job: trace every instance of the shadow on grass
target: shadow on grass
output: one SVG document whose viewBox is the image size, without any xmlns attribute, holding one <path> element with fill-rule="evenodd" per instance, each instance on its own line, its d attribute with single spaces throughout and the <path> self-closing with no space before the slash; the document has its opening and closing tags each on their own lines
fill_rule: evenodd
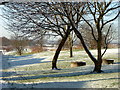
<svg viewBox="0 0 120 90">
<path fill-rule="evenodd" d="M 9 83 L 8 87 L 7 88 L 90 88 L 91 86 L 87 84 L 97 81 L 112 80 L 116 80 L 120 79 L 120 78 L 107 78 L 105 79 L 99 79 L 91 80 L 77 81 L 62 82 L 54 82 L 40 83 L 25 84 L 23 84 Z M 104 85 L 106 86 L 109 85 L 105 83 Z M 97 86 L 96 88 L 98 88 Z M 56 89 L 58 90 L 60 89 Z"/>
<path fill-rule="evenodd" d="M 28 65 L 32 64 L 45 63 L 52 62 L 50 61 L 43 61 L 47 58 L 33 58 L 32 55 L 20 56 L 14 56 L 11 55 L 7 56 L 6 57 L 4 56 L 2 60 L 2 69 L 7 69 L 12 68 L 18 66 Z M 65 61 L 63 60 L 57 60 L 60 61 Z"/>
<path fill-rule="evenodd" d="M 47 74 L 49 73 L 43 74 L 44 73 L 35 74 L 35 72 L 38 72 L 36 71 L 32 72 L 32 74 L 28 72 L 24 73 L 25 72 L 21 73 L 23 72 L 19 73 L 17 73 L 17 75 L 21 75 L 21 76 L 22 77 L 20 77 L 7 78 L 7 80 L 13 80 L 11 81 L 20 80 L 24 80 L 35 79 L 47 77 L 65 77 L 76 76 L 83 75 L 96 74 L 94 73 L 90 72 L 92 71 L 94 67 L 92 66 L 88 66 L 90 67 L 85 67 L 85 70 L 80 69 L 82 70 L 77 72 L 72 71 L 74 72 L 71 71 L 71 72 L 62 73 L 58 71 L 54 71 L 54 70 L 50 72 L 52 73 Z M 103 69 L 104 72 L 103 73 L 117 73 L 120 72 L 120 69 L 117 68 L 117 66 L 114 68 L 109 68 L 108 70 L 108 66 L 107 66 L 106 65 Z M 22 75 L 32 75 L 32 76 L 22 76 Z M 101 73 L 97 73 L 97 74 L 101 74 Z M 34 73 L 35 75 L 33 76 L 33 75 Z M 106 66 L 107 68 L 106 70 Z"/>
<path fill-rule="evenodd" d="M 11 61 L 10 63 L 11 67 L 24 65 L 28 65 L 32 64 L 41 63 L 42 59 L 43 60 L 47 58 L 33 58 L 31 59 L 22 60 L 16 61 Z"/>
<path fill-rule="evenodd" d="M 114 64 L 120 64 L 120 62 L 114 62 Z"/>
<path fill-rule="evenodd" d="M 42 60 L 44 60 L 45 58 L 33 58 L 31 57 L 32 59 L 28 59 L 26 58 L 26 60 L 18 60 L 18 59 L 22 59 L 26 57 L 28 57 L 32 55 L 26 55 L 26 56 L 12 56 L 12 55 L 4 55 L 4 56 L 2 56 L 2 60 L 0 61 L 0 63 L 2 63 L 0 67 L 1 70 L 4 70 L 4 69 L 9 69 L 9 68 L 12 68 L 16 66 L 23 66 L 23 65 L 37 64 L 37 63 L 41 63 Z M 0 71 L 0 77 L 8 77 L 8 76 L 11 76 L 16 74 L 16 72 L 2 72 L 2 71 Z M 11 60 L 18 60 L 18 61 L 11 61 Z M 47 61 L 46 61 L 47 62 Z M 43 63 L 43 62 L 42 62 Z"/>
<path fill-rule="evenodd" d="M 13 67 L 20 66 L 29 65 L 41 63 L 47 63 L 52 61 L 41 61 L 47 58 L 32 58 L 32 55 L 20 56 L 5 55 L 2 57 L 2 58 L 1 63 L 2 63 L 0 68 L 3 70 L 6 69 L 15 68 Z M 7 72 L 9 71 L 5 72 L 1 72 L 0 70 L 0 77 L 6 77 L 11 76 L 16 74 L 16 72 Z M 58 61 L 62 61 L 64 60 L 60 60 Z"/>
<path fill-rule="evenodd" d="M 0 68 L 5 69 L 11 68 L 17 66 L 27 65 L 41 63 L 46 63 L 44 62 L 40 62 L 45 59 L 47 58 L 35 58 L 29 57 L 33 59 L 26 58 L 24 57 L 28 57 L 32 55 L 20 56 L 14 56 L 8 55 L 10 56 L 6 56 L 2 57 L 2 67 Z M 14 62 L 14 60 L 15 60 L 15 61 Z M 46 62 L 47 62 L 47 61 L 46 60 Z"/>
<path fill-rule="evenodd" d="M 12 58 L 12 59 L 16 59 L 28 57 L 33 55 L 31 54 L 32 55 L 28 55 L 16 56 L 12 56 L 11 54 Z"/>
</svg>

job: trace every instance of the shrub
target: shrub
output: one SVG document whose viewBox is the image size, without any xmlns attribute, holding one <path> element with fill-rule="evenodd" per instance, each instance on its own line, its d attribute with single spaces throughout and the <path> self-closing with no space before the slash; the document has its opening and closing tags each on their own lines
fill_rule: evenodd
<svg viewBox="0 0 120 90">
<path fill-rule="evenodd" d="M 39 46 L 35 46 L 31 48 L 32 51 L 30 52 L 34 53 L 38 53 L 44 51 L 43 48 L 44 47 Z"/>
</svg>

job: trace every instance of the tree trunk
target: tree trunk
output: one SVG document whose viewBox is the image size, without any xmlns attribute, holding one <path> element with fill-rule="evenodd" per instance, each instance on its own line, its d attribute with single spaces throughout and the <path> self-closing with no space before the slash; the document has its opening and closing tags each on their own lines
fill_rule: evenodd
<svg viewBox="0 0 120 90">
<path fill-rule="evenodd" d="M 73 53 L 72 46 L 70 46 L 70 57 L 73 57 Z"/>
<path fill-rule="evenodd" d="M 70 57 L 73 57 L 73 49 L 72 51 L 73 41 L 70 33 L 69 38 L 69 47 L 70 53 Z"/>
<path fill-rule="evenodd" d="M 22 52 L 20 48 L 16 48 L 18 55 L 20 55 L 21 57 L 22 53 Z"/>
<path fill-rule="evenodd" d="M 99 73 L 104 71 L 101 70 L 102 64 L 102 57 L 101 52 L 102 40 L 102 34 L 101 29 L 100 31 L 98 26 L 98 38 L 97 45 L 98 57 L 97 55 L 98 59 L 97 57 L 98 62 L 96 63 L 95 64 L 94 72 L 98 72 Z"/>
<path fill-rule="evenodd" d="M 84 49 L 93 62 L 97 62 L 96 58 L 93 56 L 87 47 L 81 34 L 78 30 L 74 29 L 74 31 L 77 37 L 79 38 Z"/>
<path fill-rule="evenodd" d="M 99 73 L 103 72 L 101 69 L 102 64 L 98 62 L 94 62 L 95 66 L 93 72 L 95 72 Z"/>
<path fill-rule="evenodd" d="M 84 49 L 94 63 L 95 64 L 95 68 L 94 68 L 93 72 L 97 72 L 98 73 L 102 72 L 101 68 L 102 64 L 101 51 L 101 43 L 100 45 L 101 41 L 101 37 L 100 40 L 100 42 L 99 40 L 97 46 L 98 44 L 97 48 L 98 46 L 98 62 L 93 55 L 91 53 L 87 47 L 81 34 L 82 33 L 78 33 L 80 32 L 75 29 L 74 30 L 74 31 L 77 36 L 81 41 L 82 45 L 84 48 Z"/>
<path fill-rule="evenodd" d="M 22 51 L 20 49 L 19 51 L 19 55 L 21 56 L 22 55 Z"/>
<path fill-rule="evenodd" d="M 67 33 L 62 39 L 56 51 L 52 61 L 52 69 L 57 69 L 57 60 L 61 50 L 67 39 L 69 34 L 71 33 L 69 32 L 67 32 Z"/>
</svg>

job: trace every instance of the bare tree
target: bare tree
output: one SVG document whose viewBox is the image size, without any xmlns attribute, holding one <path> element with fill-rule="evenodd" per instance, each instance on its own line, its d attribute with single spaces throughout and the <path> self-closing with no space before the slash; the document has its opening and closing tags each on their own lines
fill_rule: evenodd
<svg viewBox="0 0 120 90">
<path fill-rule="evenodd" d="M 88 46 L 88 48 L 92 49 L 96 49 L 97 47 L 97 43 L 93 37 L 92 34 L 92 32 L 89 26 L 85 23 L 86 24 L 81 25 L 81 29 L 82 27 L 81 32 L 83 37 L 87 46 Z M 111 26 L 111 28 L 109 32 L 109 36 L 108 34 L 106 41 L 109 42 L 108 44 L 116 37 L 114 35 L 116 34 L 115 29 L 115 27 Z M 101 47 L 104 48 L 106 47 L 105 39 L 107 31 L 110 25 L 109 24 L 107 25 L 103 28 L 103 30 L 102 34 L 103 32 L 102 37 L 102 42 Z M 95 27 L 93 27 L 94 30 L 94 34 L 97 38 L 97 31 L 96 33 Z M 108 38 L 109 38 L 109 39 L 108 40 Z M 107 46 L 108 46 L 108 45 L 107 44 Z"/>
<path fill-rule="evenodd" d="M 94 72 L 101 72 L 102 70 L 101 71 L 102 58 L 107 49 L 107 46 L 109 42 L 107 42 L 108 37 L 107 37 L 111 28 L 111 24 L 109 27 L 106 34 L 105 33 L 105 38 L 104 40 L 106 44 L 105 48 L 106 48 L 104 52 L 102 54 L 101 51 L 101 44 L 103 39 L 102 38 L 102 34 L 104 26 L 114 20 L 119 16 L 119 11 L 118 14 L 116 16 L 106 21 L 104 18 L 107 15 L 112 11 L 116 10 L 119 6 L 114 3 L 113 7 L 111 7 L 112 3 L 111 1 L 109 2 L 87 2 L 87 4 L 84 2 L 73 2 L 75 3 L 69 2 L 63 2 L 55 3 L 57 2 L 47 3 L 38 3 L 40 2 L 35 3 L 19 4 L 20 6 L 19 8 L 18 5 L 17 5 L 13 7 L 9 7 L 16 9 L 13 11 L 17 11 L 17 15 L 25 17 L 22 20 L 25 21 L 24 19 L 25 18 L 27 18 L 27 22 L 30 21 L 29 23 L 31 22 L 35 24 L 29 24 L 26 26 L 33 26 L 28 30 L 26 30 L 26 27 L 24 31 L 31 32 L 31 30 L 34 32 L 38 33 L 40 29 L 38 30 L 30 29 L 33 28 L 35 26 L 39 28 L 41 28 L 47 32 L 47 31 L 51 31 L 54 32 L 62 37 L 62 39 L 55 53 L 52 63 L 52 69 L 57 69 L 57 64 L 56 66 L 57 60 L 57 59 L 61 50 L 71 31 L 73 30 L 78 38 L 79 38 L 86 52 L 91 59 L 94 63 L 95 65 Z M 81 27 L 81 23 L 84 23 L 82 22 L 86 22 L 89 26 L 91 30 L 92 33 L 91 33 L 97 44 L 97 48 L 98 54 L 97 58 L 94 57 L 88 48 L 80 31 Z M 97 36 L 94 35 L 94 30 L 96 30 L 97 34 Z M 94 26 L 96 29 L 93 28 L 93 24 Z M 37 20 L 39 19 L 40 21 Z M 64 28 L 67 27 L 66 29 Z M 14 6 L 14 3 L 13 4 Z M 91 17 L 88 17 L 89 16 Z"/>
<path fill-rule="evenodd" d="M 70 57 L 73 57 L 73 44 L 76 40 L 76 36 L 75 36 L 74 32 L 71 32 L 66 41 L 63 47 L 61 48 L 65 49 L 69 49 L 70 53 L 70 55 L 69 53 Z M 57 43 L 59 44 L 61 40 L 61 38 L 57 40 L 59 41 Z"/>
<path fill-rule="evenodd" d="M 17 35 L 19 34 L 14 34 L 11 38 L 11 42 L 12 46 L 17 52 L 18 55 L 22 55 L 24 50 L 25 46 L 27 46 L 28 42 L 28 38 L 27 40 L 25 37 Z"/>
<path fill-rule="evenodd" d="M 79 7 L 79 9 L 74 6 L 71 4 L 68 5 L 69 7 L 74 9 L 74 10 L 70 9 L 69 11 L 69 9 L 66 4 L 67 3 L 62 3 L 62 7 L 64 8 L 64 11 L 66 15 L 66 17 L 70 23 L 72 27 L 72 28 L 79 39 L 80 39 L 83 46 L 86 52 L 93 62 L 94 62 L 95 66 L 94 70 L 92 71 L 97 72 L 102 72 L 101 68 L 102 64 L 102 58 L 105 53 L 106 52 L 109 41 L 108 39 L 111 39 L 108 36 L 109 33 L 111 28 L 111 24 L 107 30 L 106 34 L 104 34 L 105 36 L 104 40 L 105 44 L 105 49 L 103 53 L 101 51 L 102 48 L 101 47 L 102 42 L 103 38 L 102 40 L 103 31 L 102 31 L 105 25 L 113 21 L 119 16 L 119 12 L 117 12 L 117 14 L 109 19 L 105 20 L 104 19 L 107 15 L 111 14 L 112 11 L 112 14 L 115 9 L 115 12 L 118 7 L 119 9 L 119 5 L 116 3 L 112 3 L 111 1 L 109 2 L 87 2 L 86 8 L 87 6 L 88 8 L 88 10 L 85 10 L 87 11 L 83 13 L 87 13 L 83 15 L 79 10 L 81 9 Z M 72 12 L 74 11 L 75 10 L 75 13 L 79 16 L 81 16 L 84 21 L 90 26 L 92 33 L 92 35 L 95 40 L 97 44 L 97 51 L 98 53 L 97 58 L 94 57 L 86 45 L 86 44 L 82 35 L 79 29 L 80 29 L 80 25 L 79 25 L 80 20 L 75 18 L 72 14 L 73 14 Z M 86 18 L 84 17 L 88 16 L 89 15 L 92 17 L 90 18 L 88 19 L 90 20 L 86 20 Z M 97 34 L 97 36 L 94 35 L 94 30 L 96 30 Z M 92 28 L 94 27 L 93 25 L 95 25 L 95 28 L 97 29 Z M 93 23 L 91 26 L 91 22 L 93 22 Z M 113 5 L 113 7 L 110 6 Z"/>
<path fill-rule="evenodd" d="M 78 39 L 75 38 L 77 38 L 73 31 L 72 31 L 69 36 L 68 39 L 68 44 L 70 52 L 70 57 L 73 57 L 73 46 L 74 42 Z"/>
<path fill-rule="evenodd" d="M 92 2 L 94 3 L 89 2 L 87 3 L 88 9 L 89 12 L 91 17 L 90 19 L 85 19 L 89 16 L 85 17 L 87 16 L 82 16 L 83 20 L 88 24 L 91 29 L 92 35 L 97 44 L 97 52 L 98 54 L 96 60 L 90 52 L 85 44 L 84 40 L 83 40 L 82 36 L 78 30 L 77 32 L 77 28 L 73 25 L 74 26 L 74 30 L 76 34 L 81 41 L 85 50 L 91 59 L 94 63 L 95 65 L 94 72 L 102 72 L 101 68 L 102 64 L 102 58 L 106 51 L 110 40 L 111 38 L 108 37 L 108 36 L 110 32 L 111 26 L 111 24 L 107 30 L 106 34 L 104 33 L 105 38 L 104 39 L 105 45 L 105 49 L 103 53 L 101 52 L 102 42 L 103 30 L 104 26 L 115 20 L 119 15 L 119 11 L 115 10 L 120 7 L 117 3 L 112 3 L 111 1 L 109 2 Z M 114 12 L 115 12 L 117 11 L 116 15 L 111 17 L 110 18 L 110 19 L 105 20 L 105 16 L 106 17 Z M 97 36 L 95 36 L 94 31 L 95 30 L 96 30 L 97 34 Z M 94 20 L 91 20 L 92 19 Z M 95 26 L 95 29 L 94 28 Z"/>
<path fill-rule="evenodd" d="M 30 33 L 34 33 L 39 35 L 39 31 L 40 33 L 42 28 L 43 31 L 45 31 L 44 35 L 50 32 L 53 32 L 57 34 L 55 35 L 59 35 L 63 38 L 62 39 L 57 49 L 53 58 L 52 65 L 52 69 L 57 69 L 56 62 L 57 64 L 57 59 L 62 48 L 72 29 L 69 21 L 66 17 L 66 15 L 63 7 L 61 7 L 62 5 L 62 3 L 26 3 L 28 4 L 20 3 L 12 3 L 7 5 L 7 11 L 8 9 L 10 10 L 6 13 L 11 13 L 4 16 L 7 16 L 7 19 L 13 19 L 18 20 L 15 22 L 20 22 L 18 23 L 13 23 L 16 21 L 12 22 L 12 24 L 10 24 L 23 32 Z M 69 7 L 67 8 L 71 11 L 74 9 L 72 8 L 71 7 L 72 3 L 66 3 L 66 8 Z M 78 8 L 82 6 L 82 4 L 80 3 L 74 3 L 73 5 Z M 75 17 L 76 17 L 76 14 L 74 10 L 72 14 Z M 80 19 L 80 17 L 78 17 L 75 19 Z M 12 12 L 10 12 L 11 10 L 9 9 L 13 9 Z M 8 18 L 9 16 L 7 15 L 11 15 L 10 18 Z M 5 8 L 4 12 L 6 10 Z M 81 12 L 83 11 L 82 9 Z"/>
</svg>

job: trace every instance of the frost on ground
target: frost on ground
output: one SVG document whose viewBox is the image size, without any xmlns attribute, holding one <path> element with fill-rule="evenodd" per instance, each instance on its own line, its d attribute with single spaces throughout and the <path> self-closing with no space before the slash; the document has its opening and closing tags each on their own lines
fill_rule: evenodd
<svg viewBox="0 0 120 90">
<path fill-rule="evenodd" d="M 6 55 L 2 57 L 2 64 L 0 80 L 1 82 L 2 88 L 118 88 L 118 86 L 120 83 L 118 81 L 119 79 L 118 74 L 120 70 L 118 67 L 120 63 L 118 60 L 117 55 L 118 57 L 118 49 L 109 49 L 105 55 L 104 59 L 105 58 L 115 59 L 115 60 L 114 64 L 108 65 L 103 65 L 102 70 L 105 72 L 101 73 L 91 73 L 92 69 L 93 71 L 94 66 L 87 56 L 84 51 L 74 51 L 74 56 L 73 58 L 69 58 L 69 52 L 67 51 L 62 51 L 60 55 L 60 57 L 58 61 L 59 65 L 62 69 L 60 70 L 51 70 L 51 61 L 54 54 L 54 52 L 52 51 L 39 53 L 30 55 L 22 56 L 18 56 Z M 87 62 L 87 65 L 85 66 L 80 67 L 72 68 L 67 64 L 70 64 L 71 61 L 79 61 L 83 60 Z M 95 56 L 96 54 L 96 50 L 92 50 L 92 54 L 93 52 Z"/>
</svg>

